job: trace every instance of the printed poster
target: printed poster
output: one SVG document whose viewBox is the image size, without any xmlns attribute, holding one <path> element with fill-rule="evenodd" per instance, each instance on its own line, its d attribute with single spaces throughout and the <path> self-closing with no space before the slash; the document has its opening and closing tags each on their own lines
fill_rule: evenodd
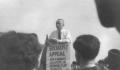
<svg viewBox="0 0 120 70">
<path fill-rule="evenodd" d="M 63 43 L 65 42 L 61 43 L 51 44 L 47 47 L 47 51 L 46 56 L 47 56 L 46 59 L 47 60 L 46 63 L 46 70 L 70 70 L 70 47 L 69 43 Z"/>
</svg>

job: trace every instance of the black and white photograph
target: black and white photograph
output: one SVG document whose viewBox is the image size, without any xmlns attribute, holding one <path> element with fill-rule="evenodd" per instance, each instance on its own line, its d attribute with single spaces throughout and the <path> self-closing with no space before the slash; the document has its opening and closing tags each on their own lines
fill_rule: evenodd
<svg viewBox="0 0 120 70">
<path fill-rule="evenodd" d="M 0 0 L 0 70 L 120 70 L 120 0 Z"/>
</svg>

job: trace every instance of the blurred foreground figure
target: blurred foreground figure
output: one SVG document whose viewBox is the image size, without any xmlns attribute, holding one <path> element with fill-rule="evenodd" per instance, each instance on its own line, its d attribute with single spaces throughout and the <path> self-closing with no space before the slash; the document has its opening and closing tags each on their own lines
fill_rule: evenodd
<svg viewBox="0 0 120 70">
<path fill-rule="evenodd" d="M 33 34 L 21 33 L 17 33 L 13 31 L 12 32 L 4 33 L 1 34 L 0 39 L 0 70 L 32 70 L 37 66 L 38 62 L 38 58 L 41 51 L 40 45 L 38 41 L 37 35 L 32 33 Z"/>
<path fill-rule="evenodd" d="M 73 61 L 74 64 L 71 66 L 76 67 L 71 69 L 75 70 L 107 70 L 103 68 L 104 69 L 100 68 L 102 67 L 96 66 L 96 64 L 94 60 L 98 54 L 100 47 L 100 43 L 97 37 L 96 37 L 92 35 L 82 35 L 78 37 L 77 37 L 74 43 L 73 42 L 73 47 L 75 50 L 76 63 L 74 62 Z M 76 66 L 73 65 L 75 64 Z"/>
<path fill-rule="evenodd" d="M 120 33 L 120 0 L 95 0 L 96 5 L 98 14 L 101 24 L 105 27 L 116 27 L 116 28 Z"/>
<path fill-rule="evenodd" d="M 107 65 L 108 63 L 108 68 L 111 70 L 120 70 L 120 50 L 116 49 L 112 49 L 108 52 L 108 56 L 104 61 Z"/>
<path fill-rule="evenodd" d="M 120 0 L 95 0 L 96 5 L 99 18 L 102 25 L 106 27 L 115 27 L 118 31 L 119 33 L 120 31 Z M 110 70 L 120 70 L 120 50 L 114 49 L 112 49 L 111 51 L 110 49 L 107 59 L 105 59 L 105 62 L 109 64 L 109 66 Z"/>
</svg>

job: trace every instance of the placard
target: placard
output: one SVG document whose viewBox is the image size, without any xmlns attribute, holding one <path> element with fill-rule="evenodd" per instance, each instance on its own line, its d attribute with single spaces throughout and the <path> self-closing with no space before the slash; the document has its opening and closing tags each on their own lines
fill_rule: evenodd
<svg viewBox="0 0 120 70">
<path fill-rule="evenodd" d="M 63 43 L 59 42 L 61 43 L 51 44 L 49 44 L 48 48 L 47 46 L 47 50 L 46 57 L 47 55 L 46 60 L 47 60 L 46 63 L 46 70 L 70 70 L 70 45 L 71 44 L 67 43 L 62 42 Z"/>
</svg>

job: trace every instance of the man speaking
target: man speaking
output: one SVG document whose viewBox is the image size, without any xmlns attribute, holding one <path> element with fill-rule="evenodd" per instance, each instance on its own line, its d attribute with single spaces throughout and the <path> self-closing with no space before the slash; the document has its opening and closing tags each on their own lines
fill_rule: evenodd
<svg viewBox="0 0 120 70">
<path fill-rule="evenodd" d="M 49 37 L 49 39 L 56 40 L 54 41 L 61 42 L 71 42 L 71 36 L 70 32 L 64 29 L 63 30 L 64 24 L 64 20 L 62 19 L 57 19 L 56 24 L 56 26 L 57 30 L 53 31 Z"/>
<path fill-rule="evenodd" d="M 57 21 L 56 21 L 56 28 L 58 29 L 54 31 L 50 35 L 48 39 L 48 36 L 46 37 L 45 47 L 44 46 L 43 53 L 42 53 L 42 56 L 40 61 L 42 62 L 40 63 L 40 70 L 47 70 L 47 69 L 51 69 L 45 65 L 51 65 L 48 63 L 48 64 L 46 64 L 48 62 L 46 59 L 46 58 L 52 58 L 52 57 L 48 57 L 46 55 L 48 51 L 47 51 L 48 46 L 50 46 L 50 43 L 52 45 L 52 44 L 56 44 L 56 41 L 57 43 L 65 43 L 65 44 L 68 43 L 71 44 L 71 35 L 70 32 L 62 28 L 64 27 L 64 20 L 63 19 L 57 19 Z M 69 54 L 69 52 L 67 53 L 67 56 L 69 56 L 68 54 Z M 65 49 L 61 50 L 64 51 Z M 67 50 L 70 48 L 66 49 Z M 67 57 L 67 58 L 69 58 L 69 57 Z M 67 61 L 69 61 L 68 59 Z M 49 51 L 50 52 L 50 51 Z M 58 51 L 59 52 L 59 51 Z M 54 58 L 54 57 L 53 57 Z M 62 58 L 62 57 L 61 57 Z M 66 58 L 66 57 L 65 58 Z M 66 61 L 66 60 L 65 60 Z"/>
</svg>

